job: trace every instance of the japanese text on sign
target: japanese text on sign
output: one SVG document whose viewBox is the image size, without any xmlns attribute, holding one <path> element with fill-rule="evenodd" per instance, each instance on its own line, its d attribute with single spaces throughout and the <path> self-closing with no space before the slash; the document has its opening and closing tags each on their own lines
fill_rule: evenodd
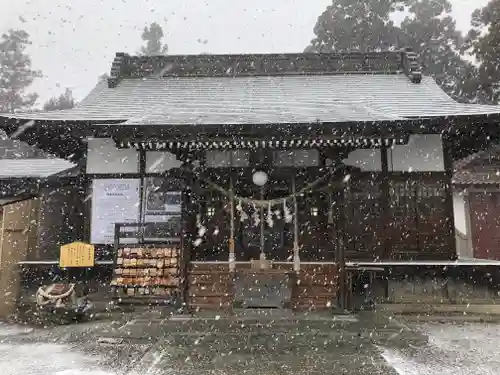
<svg viewBox="0 0 500 375">
<path fill-rule="evenodd" d="M 60 258 L 59 265 L 61 268 L 80 267 L 94 267 L 94 247 L 93 245 L 80 242 L 75 242 L 65 245 L 61 246 L 60 251 Z"/>
</svg>

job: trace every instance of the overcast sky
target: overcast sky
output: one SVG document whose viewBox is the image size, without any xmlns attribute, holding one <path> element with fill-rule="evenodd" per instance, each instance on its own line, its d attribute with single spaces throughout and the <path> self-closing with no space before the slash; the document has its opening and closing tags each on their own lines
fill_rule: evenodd
<svg viewBox="0 0 500 375">
<path fill-rule="evenodd" d="M 22 28 L 30 33 L 33 44 L 30 49 L 34 67 L 41 70 L 45 77 L 33 84 L 33 90 L 39 93 L 41 101 L 60 93 L 67 87 L 72 89 L 77 99 L 84 97 L 95 84 L 98 76 L 109 71 L 112 60 L 116 51 L 135 53 L 141 44 L 140 35 L 143 27 L 155 21 L 163 26 L 170 54 L 280 52 L 302 52 L 313 36 L 313 28 L 317 18 L 332 0 L 323 0 L 152 0 L 0 0 L 0 33 L 10 28 Z M 487 4 L 488 0 L 451 0 L 454 6 L 454 15 L 461 30 L 467 31 L 472 10 Z"/>
</svg>

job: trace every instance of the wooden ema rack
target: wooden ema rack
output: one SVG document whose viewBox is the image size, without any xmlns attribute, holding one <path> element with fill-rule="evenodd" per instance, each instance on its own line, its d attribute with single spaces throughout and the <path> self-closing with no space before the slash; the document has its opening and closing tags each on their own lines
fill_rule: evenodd
<svg viewBox="0 0 500 375">
<path fill-rule="evenodd" d="M 143 245 L 139 247 L 127 247 L 118 249 L 117 252 L 111 285 L 114 291 L 115 298 L 118 298 L 124 302 L 127 300 L 138 299 L 161 303 L 170 300 L 173 295 L 179 291 L 180 284 L 179 273 L 179 259 L 180 251 L 177 246 L 167 245 L 157 247 Z"/>
</svg>

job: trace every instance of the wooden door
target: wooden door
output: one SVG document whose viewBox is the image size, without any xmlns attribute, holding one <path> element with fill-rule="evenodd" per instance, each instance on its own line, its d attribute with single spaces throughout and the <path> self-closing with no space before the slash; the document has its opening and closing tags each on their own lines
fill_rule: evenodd
<svg viewBox="0 0 500 375">
<path fill-rule="evenodd" d="M 37 242 L 36 231 L 38 211 L 38 200 L 34 199 L 15 203 L 5 206 L 3 210 L 1 241 L 0 264 L 0 316 L 4 317 L 14 312 L 17 305 L 17 300 L 21 290 L 20 286 L 21 282 L 20 273 L 18 262 L 25 260 L 29 251 L 36 247 Z"/>
<path fill-rule="evenodd" d="M 470 193 L 470 211 L 473 252 L 475 258 L 485 259 L 500 260 L 500 193 L 496 192 Z"/>
</svg>

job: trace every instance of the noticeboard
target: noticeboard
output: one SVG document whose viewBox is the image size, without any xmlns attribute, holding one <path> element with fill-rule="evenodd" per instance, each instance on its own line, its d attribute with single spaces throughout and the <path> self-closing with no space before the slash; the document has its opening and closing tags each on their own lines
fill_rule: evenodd
<svg viewBox="0 0 500 375">
<path fill-rule="evenodd" d="M 95 249 L 93 245 L 80 242 L 72 242 L 74 243 L 67 244 L 60 247 L 60 258 L 59 265 L 61 268 L 84 267 L 94 267 L 94 251 Z"/>
</svg>

